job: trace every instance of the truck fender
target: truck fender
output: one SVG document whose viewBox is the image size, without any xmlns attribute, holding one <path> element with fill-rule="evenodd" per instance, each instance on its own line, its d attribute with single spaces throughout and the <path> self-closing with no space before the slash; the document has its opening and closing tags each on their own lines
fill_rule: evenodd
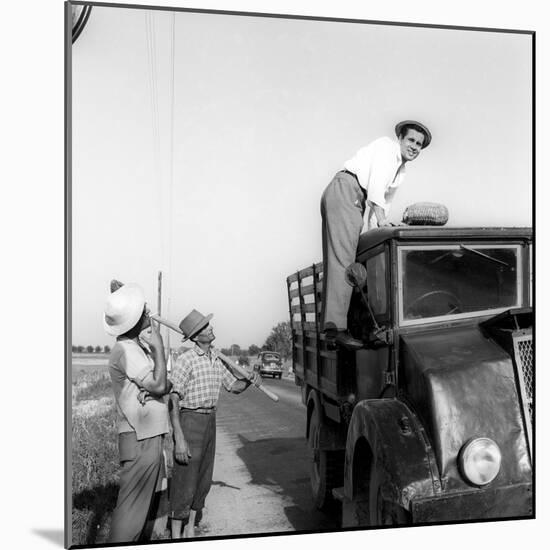
<svg viewBox="0 0 550 550">
<path fill-rule="evenodd" d="M 412 498 L 434 496 L 441 493 L 441 484 L 434 454 L 421 422 L 405 403 L 397 399 L 375 399 L 361 401 L 354 408 L 347 435 L 344 480 L 344 497 L 350 500 L 361 500 L 368 499 L 368 488 L 371 471 L 376 471 L 380 479 L 380 489 L 385 500 L 395 503 L 409 511 Z"/>
</svg>

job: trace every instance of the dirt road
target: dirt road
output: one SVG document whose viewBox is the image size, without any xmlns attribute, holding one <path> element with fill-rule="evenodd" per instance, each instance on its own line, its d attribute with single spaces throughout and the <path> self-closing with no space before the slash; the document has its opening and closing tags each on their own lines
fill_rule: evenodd
<svg viewBox="0 0 550 550">
<path fill-rule="evenodd" d="M 222 393 L 218 408 L 218 426 L 216 459 L 213 486 L 207 500 L 200 528 L 195 534 L 199 537 L 225 536 L 239 534 L 332 530 L 339 528 L 336 518 L 324 515 L 313 507 L 310 495 L 308 454 L 305 442 L 305 411 L 300 399 L 299 388 L 294 385 L 293 379 L 284 378 L 280 380 L 264 379 L 265 386 L 279 395 L 280 401 L 276 404 L 254 388 L 250 388 L 241 395 Z"/>
</svg>

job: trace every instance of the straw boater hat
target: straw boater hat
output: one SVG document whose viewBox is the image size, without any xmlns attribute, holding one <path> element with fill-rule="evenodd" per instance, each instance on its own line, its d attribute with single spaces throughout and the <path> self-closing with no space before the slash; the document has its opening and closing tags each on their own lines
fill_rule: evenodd
<svg viewBox="0 0 550 550">
<path fill-rule="evenodd" d="M 206 316 L 202 315 L 201 313 L 194 309 L 180 322 L 179 327 L 182 332 L 184 337 L 181 342 L 184 342 L 191 338 L 199 332 L 208 324 L 210 320 L 213 316 L 213 313 Z"/>
<path fill-rule="evenodd" d="M 432 139 L 431 133 L 426 126 L 419 122 L 414 120 L 405 120 L 398 123 L 395 127 L 395 133 L 397 137 L 399 137 L 403 126 L 410 125 L 415 125 L 422 129 L 425 135 L 425 139 L 421 149 L 427 148 L 430 143 Z"/>
<path fill-rule="evenodd" d="M 112 292 L 109 296 L 105 306 L 103 323 L 105 331 L 112 336 L 118 336 L 125 333 L 136 325 L 140 318 L 144 310 L 145 304 L 145 298 L 144 293 L 140 286 L 136 284 L 130 283 L 122 286 Z M 117 285 L 111 284 L 111 288 Z"/>
</svg>

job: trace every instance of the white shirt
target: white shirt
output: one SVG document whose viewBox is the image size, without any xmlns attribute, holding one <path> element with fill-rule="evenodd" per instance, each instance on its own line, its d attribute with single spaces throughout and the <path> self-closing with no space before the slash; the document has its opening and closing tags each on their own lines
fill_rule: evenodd
<svg viewBox="0 0 550 550">
<path fill-rule="evenodd" d="M 374 213 L 373 204 L 383 208 L 387 217 L 391 203 L 397 189 L 401 184 L 405 176 L 405 164 L 402 159 L 399 143 L 387 137 L 382 137 L 362 148 L 350 159 L 344 163 L 344 168 L 357 176 L 359 183 L 367 192 L 367 203 L 370 208 L 367 221 L 367 228 L 371 229 L 379 224 Z"/>
<path fill-rule="evenodd" d="M 138 344 L 132 340 L 118 340 L 112 350 L 109 360 L 109 369 L 117 407 L 118 425 L 118 433 L 122 433 L 135 431 L 138 440 L 149 438 L 169 432 L 169 419 L 167 405 L 162 398 L 149 399 L 143 406 L 138 400 L 138 396 L 143 386 L 143 381 L 146 377 L 151 376 L 154 369 L 154 364 L 150 355 Z"/>
</svg>

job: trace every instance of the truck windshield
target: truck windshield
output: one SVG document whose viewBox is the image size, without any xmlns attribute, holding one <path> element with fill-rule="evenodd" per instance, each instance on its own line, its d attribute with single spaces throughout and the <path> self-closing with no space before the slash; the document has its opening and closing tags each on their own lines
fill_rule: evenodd
<svg viewBox="0 0 550 550">
<path fill-rule="evenodd" d="M 492 310 L 519 306 L 521 294 L 520 245 L 479 245 L 464 243 L 454 245 L 434 246 L 408 246 L 400 248 L 399 259 L 399 272 L 400 320 L 402 324 L 412 324 L 424 322 L 428 319 L 434 321 L 451 316 L 460 318 L 475 315 L 480 315 Z"/>
</svg>

